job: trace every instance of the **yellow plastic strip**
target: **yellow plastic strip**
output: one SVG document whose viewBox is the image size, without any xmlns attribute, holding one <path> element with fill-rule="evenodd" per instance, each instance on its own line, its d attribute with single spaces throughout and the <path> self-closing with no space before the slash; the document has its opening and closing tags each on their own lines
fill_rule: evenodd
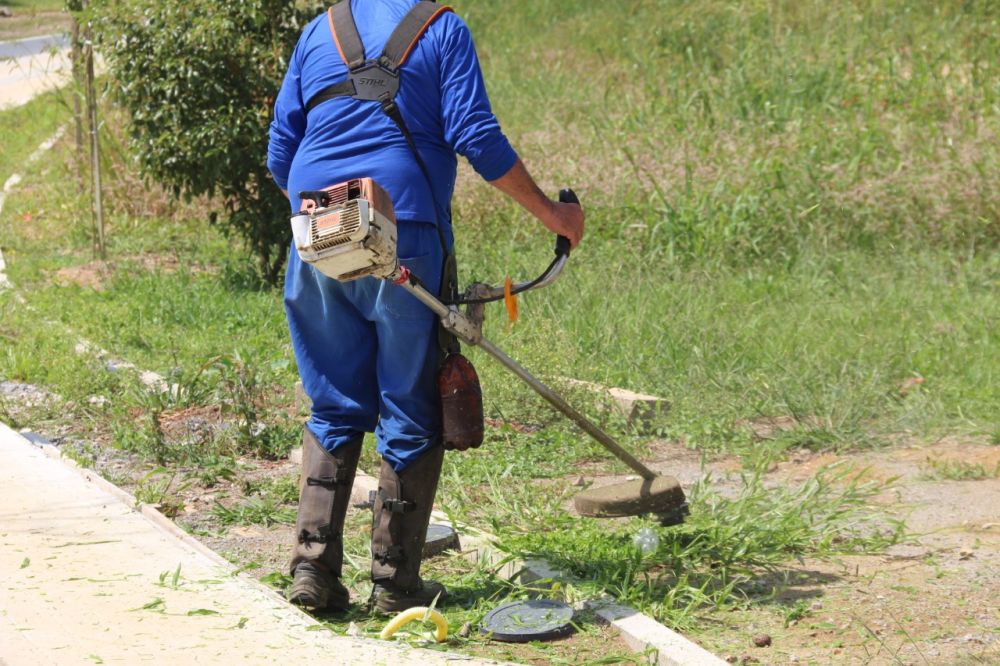
<svg viewBox="0 0 1000 666">
<path fill-rule="evenodd" d="M 395 616 L 380 633 L 380 638 L 386 641 L 405 625 L 416 620 L 424 621 L 426 619 L 432 621 L 436 626 L 434 637 L 437 642 L 443 642 L 448 636 L 448 625 L 446 620 L 440 612 L 426 607 L 415 607 L 404 611 Z"/>
</svg>

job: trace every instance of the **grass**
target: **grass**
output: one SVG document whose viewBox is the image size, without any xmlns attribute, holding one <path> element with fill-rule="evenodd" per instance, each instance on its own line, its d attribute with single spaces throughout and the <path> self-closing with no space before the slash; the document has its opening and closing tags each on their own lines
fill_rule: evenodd
<svg viewBox="0 0 1000 666">
<path fill-rule="evenodd" d="M 220 524 L 227 526 L 236 525 L 258 525 L 269 526 L 277 524 L 294 524 L 296 515 L 295 509 L 281 506 L 269 498 L 254 498 L 235 506 L 228 507 L 217 502 L 212 510 L 212 514 Z"/>
<path fill-rule="evenodd" d="M 576 517 L 563 511 L 550 510 L 543 520 L 539 514 L 517 521 L 511 516 L 502 538 L 503 548 L 526 558 L 543 558 L 583 580 L 588 595 L 609 593 L 673 626 L 690 629 L 703 609 L 723 610 L 746 607 L 765 600 L 790 583 L 791 563 L 806 556 L 820 558 L 853 553 L 878 552 L 904 538 L 904 526 L 898 522 L 886 523 L 882 510 L 872 505 L 872 499 L 886 488 L 882 484 L 860 483 L 850 469 L 826 469 L 797 487 L 765 487 L 763 467 L 743 475 L 727 495 L 714 489 L 715 480 L 705 477 L 690 490 L 691 515 L 682 526 L 663 527 L 635 518 L 609 527 L 608 521 Z M 641 529 L 658 535 L 658 546 L 647 553 L 634 538 Z"/>
<path fill-rule="evenodd" d="M 552 557 L 587 581 L 585 592 L 608 591 L 679 627 L 697 628 L 702 609 L 763 605 L 786 584 L 795 559 L 876 550 L 901 537 L 869 507 L 877 488 L 829 475 L 789 489 L 763 483 L 759 466 L 797 449 L 844 451 L 887 444 L 892 435 L 980 434 L 999 442 L 1000 212 L 1000 32 L 990 2 L 698 2 L 547 0 L 506 4 L 461 0 L 455 3 L 476 36 L 495 108 L 512 141 L 548 191 L 572 184 L 588 210 L 587 234 L 560 283 L 521 298 L 521 319 L 512 327 L 491 309 L 486 335 L 552 384 L 628 448 L 645 455 L 650 436 L 678 441 L 706 455 L 740 455 L 747 475 L 716 493 L 706 480 L 694 489 L 691 521 L 679 528 L 659 528 L 637 519 L 614 524 L 572 518 L 561 509 L 581 471 L 625 469 L 473 348 L 493 426 L 482 449 L 447 457 L 439 498 L 452 515 L 497 532 L 511 551 Z M 240 478 L 236 458 L 279 458 L 297 440 L 291 388 L 296 376 L 278 291 L 260 284 L 243 249 L 206 222 L 205 202 L 177 203 L 133 173 L 118 117 L 109 109 L 104 134 L 109 217 L 109 263 L 92 262 L 86 201 L 73 192 L 69 137 L 30 169 L 0 215 L 0 237 L 10 276 L 32 309 L 0 291 L 0 378 L 43 385 L 59 397 L 16 419 L 33 423 L 72 419 L 137 456 L 204 484 Z M 454 205 L 462 281 L 531 277 L 548 262 L 552 243 L 529 219 L 463 168 Z M 5 143 L 0 178 L 4 178 L 68 116 L 66 105 L 51 95 L 0 116 Z M 528 593 L 454 561 L 432 570 L 459 593 L 447 612 L 454 632 L 501 599 Z M 585 391 L 562 385 L 564 376 L 660 395 L 671 409 L 645 430 L 631 427 Z M 217 522 L 286 521 L 295 481 L 245 487 L 249 502 L 216 508 Z M 110 371 L 94 354 L 73 352 L 81 336 L 180 385 L 177 394 L 145 394 L 128 373 Z M 219 405 L 230 428 L 184 443 L 162 430 L 162 416 L 205 405 Z M 631 536 L 646 526 L 657 531 L 661 545 L 651 556 L 637 554 Z M 353 525 L 348 554 L 360 562 L 367 548 L 364 522 Z M 980 469 L 942 465 L 927 470 L 936 478 L 975 478 Z M 351 584 L 364 594 L 364 568 L 353 567 Z M 89 404 L 95 394 L 117 397 L 115 407 Z M 791 607 L 785 622 L 803 617 L 806 607 Z M 376 621 L 351 615 L 370 634 Z M 787 426 L 762 428 L 777 418 Z"/>
<path fill-rule="evenodd" d="M 35 98 L 27 104 L 0 112 L 0 135 L 4 136 L 4 149 L 0 154 L 0 172 L 4 181 L 14 173 L 20 172 L 28 156 L 37 148 L 40 143 L 51 136 L 61 124 L 66 122 L 68 107 L 63 105 L 62 98 L 58 93 L 48 93 Z"/>
<path fill-rule="evenodd" d="M 928 458 L 921 474 L 922 478 L 933 481 L 946 480 L 964 481 L 969 480 L 981 480 L 995 478 L 1000 478 L 1000 462 L 991 469 L 987 466 L 980 463 L 974 463 L 958 460 L 932 459 Z"/>
<path fill-rule="evenodd" d="M 54 11 L 59 12 L 65 10 L 66 3 L 65 0 L 7 0 L 6 5 L 14 10 L 31 11 Z"/>
</svg>

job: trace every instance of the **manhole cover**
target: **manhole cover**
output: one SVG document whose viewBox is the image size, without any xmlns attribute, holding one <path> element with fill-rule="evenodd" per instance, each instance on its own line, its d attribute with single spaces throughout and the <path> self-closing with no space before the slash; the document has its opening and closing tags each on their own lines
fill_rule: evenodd
<svg viewBox="0 0 1000 666">
<path fill-rule="evenodd" d="M 521 642 L 551 640 L 563 637 L 573 633 L 574 628 L 571 622 L 574 614 L 572 607 L 562 602 L 547 600 L 528 600 L 509 603 L 497 608 L 485 616 L 481 625 L 481 632 L 498 641 L 511 642 Z"/>
<path fill-rule="evenodd" d="M 432 557 L 441 553 L 447 550 L 460 550 L 460 544 L 458 534 L 452 527 L 442 524 L 432 524 L 427 527 L 426 539 L 423 551 L 423 558 Z"/>
</svg>

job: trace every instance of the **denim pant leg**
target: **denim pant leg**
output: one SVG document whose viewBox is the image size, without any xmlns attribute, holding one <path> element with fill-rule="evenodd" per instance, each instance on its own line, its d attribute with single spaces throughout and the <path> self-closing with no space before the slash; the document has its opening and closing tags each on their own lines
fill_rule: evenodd
<svg viewBox="0 0 1000 666">
<path fill-rule="evenodd" d="M 385 281 L 381 287 L 374 317 L 378 338 L 377 370 L 380 404 L 380 418 L 376 433 L 379 454 L 399 473 L 440 441 L 440 400 L 436 385 L 436 378 L 439 361 L 437 317 L 431 310 L 400 286 Z M 444 253 L 435 227 L 429 224 L 400 222 L 399 227 L 399 261 L 420 278 L 428 290 L 436 295 L 439 289 Z"/>
<path fill-rule="evenodd" d="M 373 431 L 377 422 L 379 401 L 376 371 L 377 340 L 375 324 L 365 317 L 365 304 L 375 301 L 380 283 L 372 278 L 350 283 L 340 283 L 323 275 L 302 261 L 294 247 L 290 251 L 286 276 L 284 301 L 292 344 L 304 390 L 312 401 L 312 414 L 308 426 L 323 446 L 330 452 L 362 433 Z"/>
</svg>

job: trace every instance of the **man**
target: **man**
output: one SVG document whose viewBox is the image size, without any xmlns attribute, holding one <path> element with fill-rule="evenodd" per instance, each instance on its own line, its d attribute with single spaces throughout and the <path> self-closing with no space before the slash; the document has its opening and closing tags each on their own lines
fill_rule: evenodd
<svg viewBox="0 0 1000 666">
<path fill-rule="evenodd" d="M 328 278 L 302 262 L 293 247 L 289 257 L 285 289 L 286 313 L 302 383 L 313 404 L 303 443 L 303 469 L 290 600 L 315 609 L 347 610 L 349 595 L 341 580 L 343 526 L 364 432 L 374 432 L 382 460 L 372 533 L 373 601 L 385 613 L 430 603 L 444 588 L 419 576 L 420 559 L 443 458 L 435 376 L 439 361 L 436 316 L 400 286 L 370 277 L 344 284 Z M 406 56 L 395 101 L 427 170 L 424 174 L 403 133 L 377 101 L 343 95 L 310 105 L 317 93 L 349 77 L 343 49 L 349 40 L 342 20 L 344 4 L 317 18 L 305 28 L 290 61 L 271 125 L 268 164 L 275 181 L 289 197 L 292 211 L 300 210 L 298 192 L 318 189 L 353 178 L 371 177 L 391 195 L 397 219 L 399 259 L 435 292 L 441 284 L 443 261 L 452 243 L 449 203 L 456 178 L 456 153 L 464 155 L 483 178 L 513 198 L 551 231 L 569 238 L 574 248 L 582 237 L 584 217 L 580 206 L 552 201 L 540 191 L 501 131 L 489 105 L 470 32 L 454 13 L 436 8 Z M 348 3 L 366 59 L 374 59 L 417 0 L 341 0 Z"/>
</svg>

